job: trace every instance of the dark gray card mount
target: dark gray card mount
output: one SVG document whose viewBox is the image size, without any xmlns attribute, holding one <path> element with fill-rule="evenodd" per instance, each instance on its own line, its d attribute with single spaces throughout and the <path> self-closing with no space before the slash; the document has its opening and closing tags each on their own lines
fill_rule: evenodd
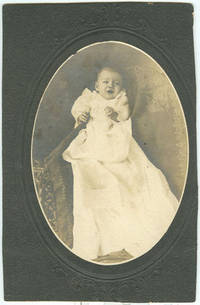
<svg viewBox="0 0 200 305">
<path fill-rule="evenodd" d="M 9 301 L 72 301 L 141 302 L 190 302 L 195 300 L 196 274 L 197 187 L 195 97 L 195 82 L 193 50 L 192 16 L 193 8 L 188 4 L 150 3 L 94 3 L 78 4 L 47 4 L 5 5 L 3 9 L 4 38 L 3 55 L 3 146 L 4 179 L 3 230 L 4 281 L 5 299 Z M 143 50 L 159 63 L 171 80 L 180 98 L 186 119 L 188 129 L 190 154 L 188 176 L 182 202 L 174 220 L 168 231 L 158 244 L 150 251 L 137 259 L 124 264 L 105 266 L 90 263 L 76 256 L 60 243 L 47 224 L 39 206 L 35 192 L 31 169 L 31 143 L 34 120 L 41 97 L 51 77 L 66 59 L 80 49 L 92 43 L 111 40 L 124 42 Z"/>
</svg>

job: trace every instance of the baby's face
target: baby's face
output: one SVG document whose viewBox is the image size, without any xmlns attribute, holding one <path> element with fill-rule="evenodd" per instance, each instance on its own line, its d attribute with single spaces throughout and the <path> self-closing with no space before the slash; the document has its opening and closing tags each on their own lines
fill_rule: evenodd
<svg viewBox="0 0 200 305">
<path fill-rule="evenodd" d="M 99 73 L 95 88 L 98 93 L 103 97 L 108 100 L 113 99 L 119 94 L 122 89 L 122 79 L 121 75 L 117 72 L 111 69 L 107 69 L 105 68 Z"/>
</svg>

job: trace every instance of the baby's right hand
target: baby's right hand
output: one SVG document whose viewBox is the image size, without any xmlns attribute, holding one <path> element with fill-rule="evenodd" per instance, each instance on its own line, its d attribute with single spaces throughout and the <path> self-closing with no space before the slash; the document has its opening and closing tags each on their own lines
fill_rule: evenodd
<svg viewBox="0 0 200 305">
<path fill-rule="evenodd" d="M 89 112 L 84 112 L 80 114 L 77 119 L 79 123 L 84 123 L 88 122 L 89 118 Z"/>
</svg>

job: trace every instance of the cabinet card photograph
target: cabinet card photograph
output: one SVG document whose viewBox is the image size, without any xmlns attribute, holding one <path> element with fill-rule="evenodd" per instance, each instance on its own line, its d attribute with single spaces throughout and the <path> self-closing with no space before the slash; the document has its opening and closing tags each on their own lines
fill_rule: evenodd
<svg viewBox="0 0 200 305">
<path fill-rule="evenodd" d="M 181 103 L 172 82 L 158 63 L 144 51 L 131 45 L 116 41 L 105 41 L 86 46 L 66 60 L 53 75 L 41 99 L 36 116 L 32 137 L 32 172 L 39 205 L 52 231 L 63 245 L 75 255 L 94 264 L 110 265 L 125 263 L 144 255 L 158 243 L 167 232 L 179 208 L 186 183 L 188 166 L 188 141 L 187 128 Z"/>
</svg>

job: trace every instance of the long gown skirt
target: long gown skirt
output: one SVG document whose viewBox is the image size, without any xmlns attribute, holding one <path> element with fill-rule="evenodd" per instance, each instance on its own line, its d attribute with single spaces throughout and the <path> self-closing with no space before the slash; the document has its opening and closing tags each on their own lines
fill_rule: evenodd
<svg viewBox="0 0 200 305">
<path fill-rule="evenodd" d="M 128 252 L 135 258 L 141 256 L 153 247 L 161 238 L 167 230 L 171 223 L 174 217 L 178 207 L 178 201 L 171 191 L 165 177 L 160 170 L 151 163 L 133 138 L 132 137 L 128 156 L 123 162 L 102 162 L 95 160 L 80 159 L 72 161 L 72 166 L 74 178 L 74 201 L 73 214 L 74 218 L 73 239 L 73 252 L 79 256 L 87 260 L 91 260 L 96 258 L 100 255 L 104 255 L 124 249 Z"/>
</svg>

